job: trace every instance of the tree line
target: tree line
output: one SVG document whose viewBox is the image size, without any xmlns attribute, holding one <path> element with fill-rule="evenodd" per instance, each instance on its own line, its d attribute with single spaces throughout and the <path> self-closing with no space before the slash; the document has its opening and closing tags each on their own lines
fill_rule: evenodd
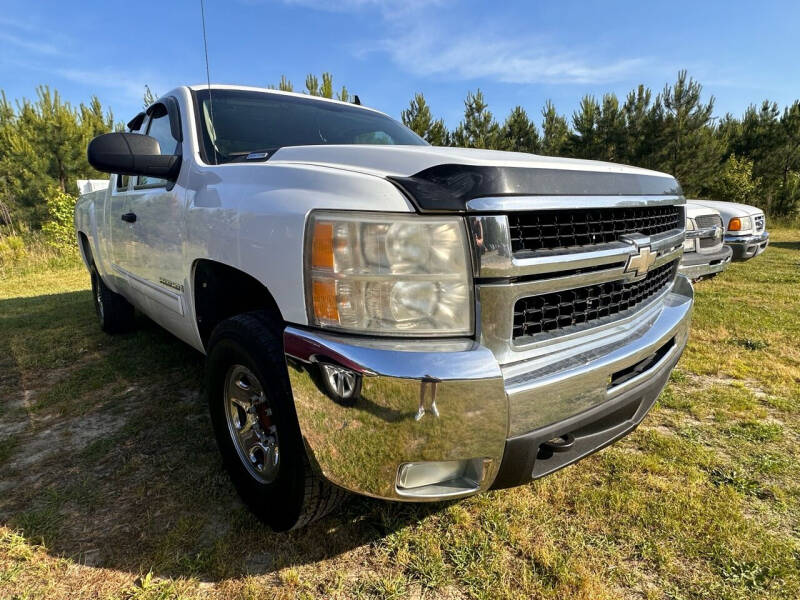
<svg viewBox="0 0 800 600">
<path fill-rule="evenodd" d="M 495 120 L 481 91 L 469 92 L 464 102 L 464 117 L 454 130 L 449 131 L 441 119 L 435 119 L 422 93 L 417 93 L 401 116 L 403 123 L 434 145 L 483 148 L 617 162 L 671 173 L 679 180 L 687 197 L 703 197 L 757 205 L 773 215 L 794 214 L 800 207 L 800 99 L 781 110 L 776 103 L 768 100 L 748 107 L 740 119 L 729 113 L 720 119 L 713 117 L 714 98 L 703 101 L 701 84 L 681 71 L 673 84 L 668 84 L 657 94 L 642 84 L 630 91 L 622 102 L 613 92 L 599 99 L 591 95 L 584 96 L 570 118 L 558 112 L 552 101 L 546 101 L 540 112 L 540 128 L 521 105 L 513 108 L 503 122 Z"/>
<path fill-rule="evenodd" d="M 423 94 L 416 93 L 400 116 L 403 123 L 433 145 L 491 149 L 600 160 L 629 164 L 671 173 L 680 181 L 687 197 L 704 197 L 755 204 L 773 215 L 795 214 L 800 207 L 800 99 L 783 109 L 770 100 L 748 107 L 740 118 L 730 114 L 714 118 L 714 98 L 703 99 L 701 85 L 682 70 L 675 81 L 656 93 L 641 84 L 620 100 L 614 93 L 583 97 L 577 109 L 567 117 L 548 99 L 534 120 L 523 106 L 514 107 L 503 121 L 497 121 L 480 89 L 466 95 L 463 118 L 452 131 L 442 119 L 435 118 Z M 35 101 L 25 98 L 12 102 L 0 91 L 0 224 L 13 219 L 37 229 L 48 216 L 47 200 L 57 194 L 76 193 L 75 180 L 103 176 L 88 165 L 85 147 L 94 136 L 121 127 L 95 96 L 75 108 L 47 86 L 38 87 Z M 345 86 L 335 90 L 332 74 L 307 75 L 303 91 L 307 94 L 350 101 L 354 98 Z M 294 92 L 293 83 L 284 76 L 275 88 Z M 154 102 L 156 95 L 146 87 L 143 104 Z"/>
</svg>

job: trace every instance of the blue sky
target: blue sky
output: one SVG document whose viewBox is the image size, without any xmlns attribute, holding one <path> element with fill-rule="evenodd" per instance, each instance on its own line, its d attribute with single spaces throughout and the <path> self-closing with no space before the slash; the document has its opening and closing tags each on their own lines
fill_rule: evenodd
<svg viewBox="0 0 800 600">
<path fill-rule="evenodd" d="M 415 91 L 423 91 L 437 117 L 443 117 L 451 128 L 462 118 L 465 92 L 481 87 L 496 118 L 503 119 L 512 107 L 520 103 L 539 123 L 541 106 L 550 97 L 562 113 L 571 114 L 583 94 L 617 93 L 621 97 L 640 82 L 658 91 L 684 67 L 704 85 L 705 96 L 716 96 L 716 114 L 741 113 L 748 105 L 769 97 L 784 106 L 800 96 L 800 2 L 684 2 L 656 3 L 637 1 L 572 2 L 431 0 L 206 0 L 206 7 L 211 76 L 215 82 L 259 85 L 276 84 L 283 72 L 301 89 L 307 72 L 332 71 L 335 85 L 345 84 L 366 103 L 397 117 Z M 72 2 L 44 0 L 0 0 L 0 86 L 9 98 L 32 97 L 38 84 L 50 84 L 75 104 L 95 94 L 125 122 L 139 110 L 145 82 L 160 94 L 179 84 L 205 82 L 199 0 L 123 1 L 115 0 Z"/>
</svg>

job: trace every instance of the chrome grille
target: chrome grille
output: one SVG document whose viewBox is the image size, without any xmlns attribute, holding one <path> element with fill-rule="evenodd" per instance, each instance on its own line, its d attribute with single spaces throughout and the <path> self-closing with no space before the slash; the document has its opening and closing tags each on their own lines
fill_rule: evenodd
<svg viewBox="0 0 800 600">
<path fill-rule="evenodd" d="M 513 213 L 509 215 L 510 239 L 513 252 L 530 251 L 602 244 L 617 241 L 625 234 L 638 233 L 651 236 L 675 229 L 684 228 L 681 206 L 644 206 L 642 207 L 621 207 L 568 210 L 548 210 Z"/>
<path fill-rule="evenodd" d="M 709 228 L 715 226 L 722 227 L 723 223 L 722 219 L 719 215 L 713 214 L 708 214 L 704 215 L 701 215 L 695 218 L 696 223 L 699 228 Z"/>
<path fill-rule="evenodd" d="M 763 214 L 754 217 L 755 228 L 756 232 L 760 232 L 764 230 L 765 226 L 765 218 Z"/>
<path fill-rule="evenodd" d="M 664 290 L 671 284 L 675 277 L 679 260 L 674 260 L 651 270 L 644 279 L 627 283 L 623 279 L 556 292 L 527 297 L 518 300 L 514 306 L 514 317 L 512 337 L 515 340 L 545 332 L 550 332 L 576 325 L 588 323 L 635 308 Z"/>
<path fill-rule="evenodd" d="M 723 244 L 722 238 L 706 237 L 699 239 L 699 247 L 702 249 L 708 249 L 717 247 Z"/>
</svg>

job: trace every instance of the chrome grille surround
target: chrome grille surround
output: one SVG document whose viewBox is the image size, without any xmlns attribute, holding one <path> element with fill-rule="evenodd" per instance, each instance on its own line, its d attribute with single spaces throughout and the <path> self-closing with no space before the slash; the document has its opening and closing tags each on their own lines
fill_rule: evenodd
<svg viewBox="0 0 800 600">
<path fill-rule="evenodd" d="M 697 238 L 696 249 L 700 254 L 710 254 L 718 251 L 723 246 L 724 228 L 723 221 L 720 215 L 712 213 L 698 216 L 694 218 L 696 229 L 687 233 L 687 238 Z"/>
<path fill-rule="evenodd" d="M 574 324 L 567 328 L 541 332 L 514 339 L 514 308 L 519 299 L 619 281 L 628 282 L 644 279 L 644 274 L 627 269 L 632 258 L 640 255 L 640 249 L 646 247 L 654 257 L 650 271 L 679 259 L 682 254 L 685 230 L 684 198 L 677 196 L 636 196 L 520 197 L 478 198 L 467 203 L 469 227 L 472 233 L 481 343 L 488 347 L 506 372 L 513 373 L 513 363 L 532 359 L 578 345 L 582 347 L 625 330 L 636 330 L 644 314 L 655 308 L 671 290 L 673 279 L 634 307 L 584 323 Z M 651 206 L 673 206 L 679 209 L 679 226 L 653 236 L 629 235 L 612 242 L 576 247 L 513 252 L 508 214 L 521 211 L 572 209 L 647 207 Z"/>
<path fill-rule="evenodd" d="M 755 232 L 763 232 L 765 228 L 765 217 L 762 213 L 754 217 Z"/>
</svg>

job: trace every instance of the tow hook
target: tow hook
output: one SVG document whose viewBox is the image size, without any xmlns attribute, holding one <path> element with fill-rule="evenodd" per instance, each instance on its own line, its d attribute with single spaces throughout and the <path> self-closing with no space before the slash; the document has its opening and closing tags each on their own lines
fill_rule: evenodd
<svg viewBox="0 0 800 600">
<path fill-rule="evenodd" d="M 575 440 L 574 436 L 568 433 L 563 435 L 552 438 L 541 445 L 541 449 L 555 453 L 560 453 L 568 451 L 574 446 Z"/>
</svg>

